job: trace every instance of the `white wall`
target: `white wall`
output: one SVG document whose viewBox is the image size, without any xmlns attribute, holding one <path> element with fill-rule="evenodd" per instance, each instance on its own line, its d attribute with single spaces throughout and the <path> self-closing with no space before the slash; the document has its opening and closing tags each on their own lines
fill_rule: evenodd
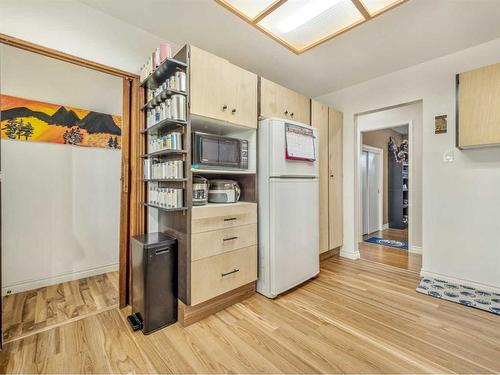
<svg viewBox="0 0 500 375">
<path fill-rule="evenodd" d="M 368 131 L 389 126 L 402 125 L 412 121 L 413 125 L 413 160 L 411 160 L 412 172 L 410 179 L 413 189 L 411 193 L 412 202 L 410 202 L 411 206 L 411 216 L 410 223 L 412 234 L 410 251 L 420 252 L 422 247 L 422 137 L 423 133 L 422 112 L 422 102 L 417 102 L 406 105 L 374 112 L 363 114 L 357 116 L 357 124 L 359 131 Z M 383 152 L 388 152 L 386 147 Z"/>
<path fill-rule="evenodd" d="M 377 78 L 324 96 L 320 98 L 344 113 L 344 243 L 343 252 L 354 254 L 356 237 L 354 231 L 354 120 L 355 114 L 419 100 L 423 101 L 423 273 L 440 275 L 485 286 L 500 288 L 500 221 L 499 217 L 500 201 L 500 148 L 481 149 L 461 151 L 455 148 L 455 74 L 500 61 L 500 38 L 490 42 Z M 448 114 L 448 134 L 434 135 L 434 116 Z M 455 162 L 443 163 L 443 152 L 454 150 Z"/>
<path fill-rule="evenodd" d="M 112 17 L 76 1 L 72 0 L 1 0 L 0 5 L 0 33 L 20 38 L 38 44 L 130 72 L 138 72 L 148 56 L 163 40 L 143 30 Z"/>
<path fill-rule="evenodd" d="M 117 269 L 119 249 L 119 204 L 121 151 L 101 148 L 89 148 L 59 144 L 1 140 L 2 188 L 2 293 L 10 289 L 14 292 Z M 122 79 L 0 44 L 1 70 L 1 93 L 24 98 L 65 105 L 112 114 L 122 114 Z"/>
<path fill-rule="evenodd" d="M 1 0 L 0 5 L 0 33 L 6 34 L 44 46 L 130 72 L 137 73 L 153 50 L 164 40 L 150 33 L 74 0 Z M 148 219 L 149 231 L 156 231 L 158 226 L 158 215 L 157 210 L 149 210 Z M 173 52 L 178 50 L 180 46 L 172 44 Z"/>
</svg>

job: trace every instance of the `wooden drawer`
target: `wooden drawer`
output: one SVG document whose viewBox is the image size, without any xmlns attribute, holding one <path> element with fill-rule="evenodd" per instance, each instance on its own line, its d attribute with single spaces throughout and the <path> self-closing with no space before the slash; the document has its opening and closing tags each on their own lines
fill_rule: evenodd
<svg viewBox="0 0 500 375">
<path fill-rule="evenodd" d="M 193 261 L 215 255 L 257 244 L 257 224 L 250 224 L 236 227 L 206 232 L 192 234 L 191 247 L 191 260 Z"/>
<path fill-rule="evenodd" d="M 257 203 L 239 202 L 238 203 L 225 205 L 212 205 L 193 207 L 192 212 L 192 224 L 191 233 L 197 233 L 204 232 L 250 224 L 257 223 Z"/>
<path fill-rule="evenodd" d="M 202 259 L 192 262 L 191 267 L 191 305 L 195 305 L 215 297 L 219 295 L 256 280 L 257 278 L 257 245 Z"/>
</svg>

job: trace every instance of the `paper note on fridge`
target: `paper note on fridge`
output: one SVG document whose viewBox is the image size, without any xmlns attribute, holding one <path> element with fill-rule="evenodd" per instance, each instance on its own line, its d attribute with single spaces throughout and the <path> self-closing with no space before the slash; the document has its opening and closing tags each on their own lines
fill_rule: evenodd
<svg viewBox="0 0 500 375">
<path fill-rule="evenodd" d="M 314 136 L 313 130 L 309 128 L 301 126 L 289 124 L 286 124 L 285 132 L 286 148 L 286 159 L 299 160 L 315 161 L 316 159 L 315 155 Z"/>
</svg>

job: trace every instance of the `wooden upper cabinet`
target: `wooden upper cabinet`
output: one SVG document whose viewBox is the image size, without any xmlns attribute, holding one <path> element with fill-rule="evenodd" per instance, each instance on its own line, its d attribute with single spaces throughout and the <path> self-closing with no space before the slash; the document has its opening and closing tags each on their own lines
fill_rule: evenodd
<svg viewBox="0 0 500 375">
<path fill-rule="evenodd" d="M 329 107 L 325 104 L 312 100 L 311 105 L 311 125 L 319 130 L 319 216 L 319 241 L 320 253 L 322 253 L 329 250 L 329 191 L 329 138 L 328 134 L 329 112 Z"/>
<path fill-rule="evenodd" d="M 260 94 L 260 116 L 267 117 L 275 117 L 293 120 L 301 123 L 310 125 L 310 98 L 261 77 Z"/>
<path fill-rule="evenodd" d="M 190 112 L 194 114 L 253 128 L 257 128 L 257 75 L 238 67 L 219 57 L 191 45 L 190 66 L 190 95 L 191 99 Z"/>
<path fill-rule="evenodd" d="M 258 119 L 257 110 L 257 83 L 258 79 L 256 75 L 237 66 L 232 64 L 228 64 L 229 66 L 227 74 L 229 84 L 227 90 L 228 98 L 227 100 L 230 104 L 229 121 L 233 123 L 249 127 L 256 128 Z"/>
<path fill-rule="evenodd" d="M 343 179 L 343 169 L 342 165 L 343 161 L 343 145 L 342 136 L 343 114 L 329 107 L 329 134 L 328 138 L 329 148 L 329 187 L 329 248 L 333 249 L 343 245 L 343 193 L 342 189 Z"/>
<path fill-rule="evenodd" d="M 461 148 L 468 148 L 485 146 L 500 145 L 500 64 L 495 64 L 490 66 L 463 73 L 458 76 L 459 81 L 458 98 L 458 146 Z"/>
</svg>

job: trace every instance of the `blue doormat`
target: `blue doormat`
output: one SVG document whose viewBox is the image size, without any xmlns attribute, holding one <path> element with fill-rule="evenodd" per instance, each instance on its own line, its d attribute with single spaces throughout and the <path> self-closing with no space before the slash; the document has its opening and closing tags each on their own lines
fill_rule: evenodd
<svg viewBox="0 0 500 375">
<path fill-rule="evenodd" d="M 384 246 L 386 246 L 398 248 L 406 250 L 408 250 L 408 243 L 403 241 L 398 241 L 385 239 L 377 237 L 371 237 L 367 239 L 364 241 Z"/>
<path fill-rule="evenodd" d="M 500 315 L 500 294 L 496 293 L 479 290 L 472 287 L 452 283 L 442 280 L 428 277 L 424 277 L 415 291 L 434 297 L 439 298 L 464 305 L 465 306 L 472 307 Z"/>
</svg>

